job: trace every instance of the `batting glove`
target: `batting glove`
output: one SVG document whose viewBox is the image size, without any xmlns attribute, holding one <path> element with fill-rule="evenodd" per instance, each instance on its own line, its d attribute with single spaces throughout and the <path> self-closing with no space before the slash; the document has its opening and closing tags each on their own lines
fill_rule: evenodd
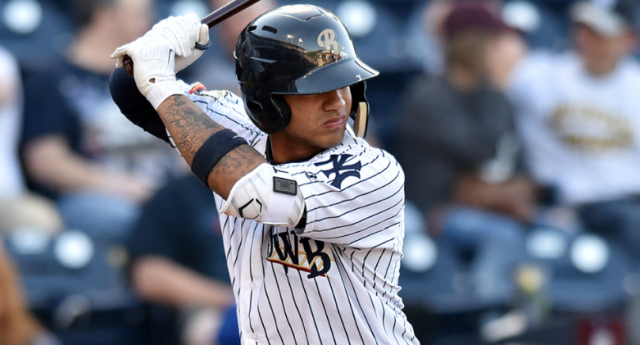
<svg viewBox="0 0 640 345">
<path fill-rule="evenodd" d="M 168 97 L 175 94 L 184 94 L 182 87 L 177 83 L 175 73 L 175 54 L 172 47 L 169 46 L 165 40 L 148 37 L 141 37 L 135 41 L 120 47 L 110 56 L 117 59 L 116 67 L 122 66 L 122 58 L 126 55 L 130 56 L 134 64 L 134 77 L 137 87 L 157 111 L 158 106 Z"/>
<path fill-rule="evenodd" d="M 209 43 L 209 30 L 208 26 L 202 23 L 196 14 L 192 13 L 183 16 L 171 17 L 164 19 L 153 26 L 151 30 L 146 33 L 145 36 L 152 37 L 164 38 L 174 50 L 176 55 L 176 72 L 182 70 L 197 60 L 205 51 L 194 48 L 196 44 L 205 45 Z"/>
</svg>

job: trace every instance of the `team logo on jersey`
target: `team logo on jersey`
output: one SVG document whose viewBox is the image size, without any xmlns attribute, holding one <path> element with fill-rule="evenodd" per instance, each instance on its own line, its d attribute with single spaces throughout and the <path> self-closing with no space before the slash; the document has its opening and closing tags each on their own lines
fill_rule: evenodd
<svg viewBox="0 0 640 345">
<path fill-rule="evenodd" d="M 630 120 L 618 114 L 608 111 L 587 106 L 573 105 L 566 105 L 557 108 L 549 120 L 550 127 L 554 130 L 558 138 L 566 145 L 575 150 L 591 154 L 599 154 L 607 152 L 622 150 L 629 150 L 633 146 L 637 139 L 632 129 L 634 128 Z"/>
<path fill-rule="evenodd" d="M 268 249 L 267 258 L 268 261 L 280 264 L 284 266 L 285 273 L 288 273 L 288 269 L 291 268 L 303 271 L 309 272 L 308 278 L 311 279 L 321 276 L 325 277 L 331 267 L 332 258 L 324 251 L 325 247 L 325 243 L 307 238 L 301 238 L 296 235 L 295 231 L 288 232 L 272 233 Z"/>
<path fill-rule="evenodd" d="M 322 173 L 328 178 L 335 174 L 335 176 L 331 184 L 333 186 L 340 189 L 342 183 L 345 179 L 349 177 L 353 177 L 360 178 L 361 162 L 359 161 L 353 164 L 348 165 L 346 164 L 348 159 L 354 155 L 343 154 L 339 155 L 331 155 L 330 158 L 326 161 L 316 163 L 313 165 L 320 166 L 332 164 L 332 168 L 327 170 L 321 170 Z"/>
</svg>

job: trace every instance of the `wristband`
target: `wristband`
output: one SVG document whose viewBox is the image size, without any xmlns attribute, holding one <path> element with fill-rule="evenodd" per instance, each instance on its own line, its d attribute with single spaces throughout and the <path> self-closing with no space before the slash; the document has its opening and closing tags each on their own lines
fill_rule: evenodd
<svg viewBox="0 0 640 345">
<path fill-rule="evenodd" d="M 235 148 L 244 144 L 248 144 L 246 140 L 230 129 L 224 129 L 214 134 L 206 140 L 204 144 L 200 147 L 194 156 L 191 166 L 191 169 L 194 174 L 205 186 L 209 188 L 208 181 L 208 177 L 211 171 L 226 154 Z"/>
<path fill-rule="evenodd" d="M 153 107 L 153 108 L 157 110 L 161 103 L 169 97 L 173 95 L 184 95 L 184 91 L 182 87 L 175 81 L 168 81 L 160 82 L 156 84 L 151 88 L 146 97 Z"/>
</svg>

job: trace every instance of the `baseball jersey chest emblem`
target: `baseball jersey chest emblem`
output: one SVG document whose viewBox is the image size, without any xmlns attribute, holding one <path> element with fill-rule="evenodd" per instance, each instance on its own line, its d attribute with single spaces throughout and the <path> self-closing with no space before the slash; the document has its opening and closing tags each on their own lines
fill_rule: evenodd
<svg viewBox="0 0 640 345">
<path fill-rule="evenodd" d="M 312 279 L 321 276 L 325 278 L 331 267 L 333 259 L 328 253 L 329 249 L 324 242 L 300 237 L 295 234 L 295 230 L 286 232 L 272 232 L 267 252 L 267 260 L 271 262 L 281 264 L 284 268 L 285 273 L 288 273 L 288 269 L 291 268 L 302 271 L 308 272 L 307 278 Z"/>
<path fill-rule="evenodd" d="M 313 165 L 324 168 L 325 166 L 329 169 L 320 171 L 328 178 L 333 178 L 333 180 L 330 184 L 335 187 L 340 189 L 343 181 L 349 177 L 353 177 L 360 178 L 360 171 L 362 166 L 360 161 L 348 165 L 348 160 L 354 155 L 344 154 L 338 155 L 331 155 L 329 159 L 322 162 L 315 163 Z"/>
</svg>

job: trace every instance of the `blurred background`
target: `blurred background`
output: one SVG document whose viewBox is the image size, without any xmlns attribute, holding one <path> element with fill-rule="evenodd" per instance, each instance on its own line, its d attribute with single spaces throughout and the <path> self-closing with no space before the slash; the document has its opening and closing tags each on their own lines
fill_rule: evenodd
<svg viewBox="0 0 640 345">
<path fill-rule="evenodd" d="M 319 0 L 310 2 L 338 14 L 350 31 L 360 58 L 382 73 L 367 84 L 372 113 L 367 141 L 396 155 L 406 174 L 405 244 L 400 279 L 405 310 L 421 343 L 437 345 L 510 344 L 607 345 L 640 344 L 640 69 L 637 41 L 639 7 L 635 0 Z M 213 198 L 170 147 L 131 124 L 119 113 L 108 92 L 108 79 L 115 63 L 108 57 L 116 47 L 137 38 L 163 17 L 194 12 L 201 17 L 227 3 L 221 0 L 0 0 L 0 345 L 53 344 L 77 345 L 96 344 L 239 344 L 232 295 Z M 264 0 L 212 30 L 213 48 L 178 76 L 189 82 L 201 81 L 208 89 L 228 89 L 238 93 L 232 53 L 238 33 L 251 19 L 272 8 L 297 2 L 290 0 Z"/>
</svg>

